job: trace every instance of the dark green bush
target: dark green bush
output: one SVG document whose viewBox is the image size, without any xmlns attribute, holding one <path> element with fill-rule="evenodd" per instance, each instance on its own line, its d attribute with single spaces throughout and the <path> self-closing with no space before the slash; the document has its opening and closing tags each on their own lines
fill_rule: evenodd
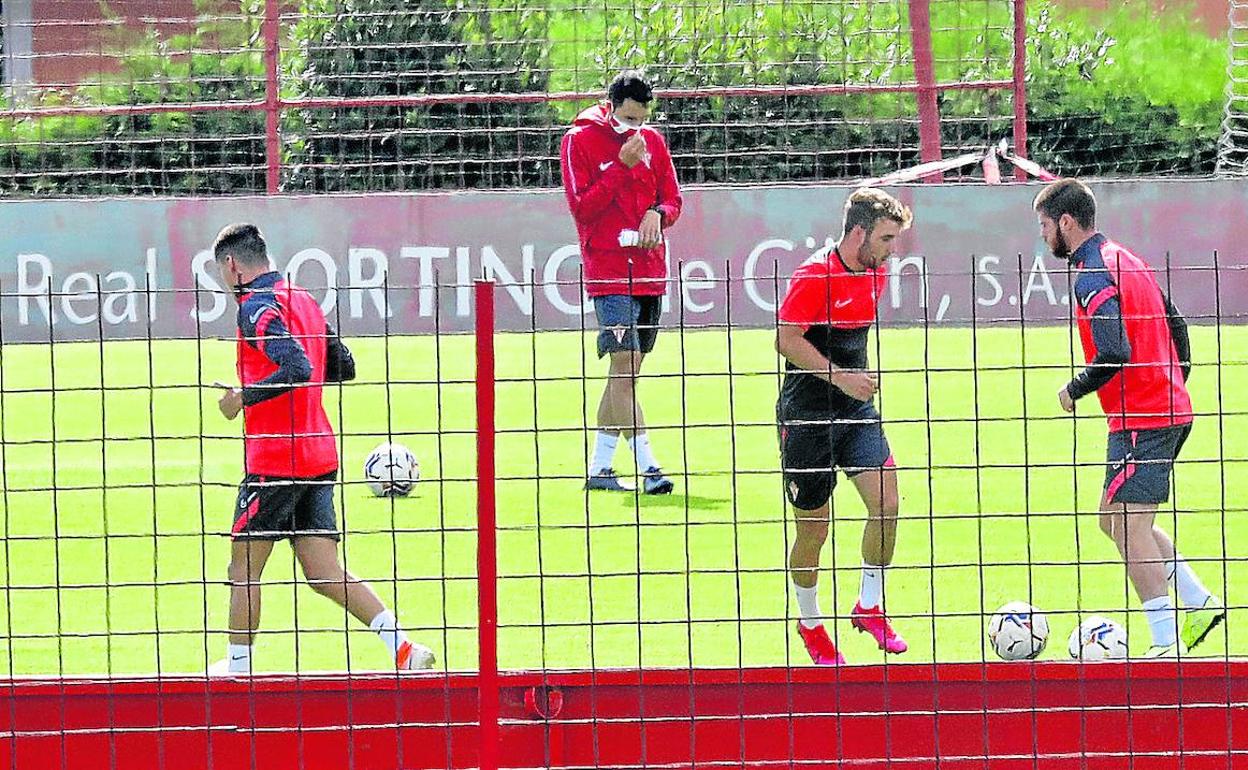
<svg viewBox="0 0 1248 770">
<path fill-rule="evenodd" d="M 188 114 L 175 112 L 122 116 L 53 116 L 29 120 L 0 120 L 0 188 L 12 194 L 81 195 L 208 194 L 248 192 L 264 189 L 264 115 L 256 113 L 219 111 Z M 111 49 L 119 51 L 120 71 L 102 76 L 98 83 L 77 92 L 43 91 L 37 95 L 37 106 L 89 105 L 158 105 L 164 103 L 215 102 L 263 99 L 263 59 L 254 44 L 258 21 L 253 15 L 240 24 L 205 24 L 193 34 L 163 40 L 153 30 L 109 41 Z"/>
<path fill-rule="evenodd" d="M 303 0 L 300 19 L 291 32 L 292 54 L 284 62 L 294 96 L 347 98 L 544 91 L 547 82 L 538 62 L 543 44 L 535 32 L 542 24 L 545 11 L 517 11 L 497 20 L 490 12 L 455 13 L 445 0 Z M 557 168 L 551 173 L 551 110 L 543 104 L 483 104 L 459 103 L 428 106 L 307 109 L 288 116 L 283 127 L 288 140 L 286 161 L 291 167 L 287 188 L 319 191 L 485 187 L 548 186 L 558 183 Z M 498 36 L 495 23 L 511 25 Z"/>
<path fill-rule="evenodd" d="M 1028 128 L 1032 138 L 1032 155 L 1039 161 L 1067 175 L 1212 174 L 1227 82 L 1227 42 L 1207 37 L 1180 8 L 1168 14 L 1151 14 L 1137 4 L 1126 4 L 1094 20 L 1083 14 L 1056 15 L 1042 5 L 1034 15 L 1029 26 Z"/>
<path fill-rule="evenodd" d="M 654 3 L 644 14 L 568 0 L 301 0 L 295 22 L 282 30 L 282 95 L 293 98 L 603 91 L 608 78 L 623 67 L 645 67 L 660 88 L 910 83 L 915 79 L 903 3 Z M 1226 43 L 1203 35 L 1180 10 L 1157 17 L 1135 2 L 1098 17 L 1052 11 L 1044 1 L 1029 4 L 1028 121 L 1031 157 L 1064 175 L 1211 174 L 1226 85 Z M 418 106 L 290 110 L 282 121 L 283 190 L 326 191 L 558 186 L 558 139 L 585 103 L 451 103 Z M 16 195 L 189 194 L 245 193 L 265 190 L 264 113 L 218 111 L 205 113 L 0 119 L 0 190 Z M 916 101 L 912 93 L 808 96 L 782 94 L 667 100 L 655 112 L 685 182 L 779 182 L 863 178 L 919 161 Z M 120 71 L 76 92 L 40 92 L 37 105 L 110 105 L 263 100 L 260 0 L 244 0 L 241 19 L 203 24 L 190 35 L 163 39 L 153 30 L 106 42 L 124 55 Z M 937 2 L 933 2 L 933 42 L 938 81 L 1003 80 L 1011 77 L 1012 25 L 1010 3 Z M 940 97 L 945 152 L 985 146 L 1013 133 L 1010 91 L 945 91 Z M 203 0 L 205 9 L 230 5 L 229 0 Z"/>
</svg>

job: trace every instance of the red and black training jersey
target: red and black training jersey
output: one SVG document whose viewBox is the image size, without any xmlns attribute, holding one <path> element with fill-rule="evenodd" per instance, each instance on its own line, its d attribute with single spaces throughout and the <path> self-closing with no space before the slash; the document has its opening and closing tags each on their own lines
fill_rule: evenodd
<svg viewBox="0 0 1248 770">
<path fill-rule="evenodd" d="M 1072 397 L 1078 398 L 1095 389 L 1112 432 L 1166 427 L 1190 423 L 1193 418 L 1191 401 L 1185 382 L 1190 363 L 1185 323 L 1158 285 L 1151 267 L 1127 249 L 1098 233 L 1078 248 L 1071 258 L 1078 271 L 1074 286 L 1077 321 L 1088 367 L 1067 386 Z"/>
<path fill-rule="evenodd" d="M 888 275 L 885 267 L 856 272 L 848 269 L 837 250 L 811 257 L 795 271 L 779 311 L 779 323 L 805 327 L 804 337 L 836 367 L 862 369 L 868 366 L 867 343 L 869 330 L 877 317 L 877 303 Z M 778 414 L 787 419 L 825 419 L 860 408 L 862 404 L 831 384 L 786 361 L 786 372 L 778 404 Z"/>
<path fill-rule="evenodd" d="M 317 478 L 338 469 L 337 442 L 322 403 L 322 384 L 327 381 L 345 381 L 354 378 L 354 363 L 349 352 L 329 327 L 317 302 L 306 290 L 284 281 L 278 272 L 265 273 L 240 289 L 238 320 L 237 371 L 242 386 L 246 474 L 292 478 Z"/>
</svg>

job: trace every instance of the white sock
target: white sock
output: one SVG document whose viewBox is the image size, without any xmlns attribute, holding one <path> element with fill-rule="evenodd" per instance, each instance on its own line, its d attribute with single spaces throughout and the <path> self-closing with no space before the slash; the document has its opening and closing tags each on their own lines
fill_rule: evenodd
<svg viewBox="0 0 1248 770">
<path fill-rule="evenodd" d="M 250 673 L 251 669 L 252 646 L 229 643 L 227 649 L 228 670 L 232 673 Z"/>
<path fill-rule="evenodd" d="M 1168 582 L 1175 591 L 1178 597 L 1180 605 L 1186 608 L 1198 608 L 1203 607 L 1207 600 L 1211 598 L 1211 594 L 1199 579 L 1182 556 L 1176 552 L 1175 559 L 1166 561 Z"/>
<path fill-rule="evenodd" d="M 822 625 L 822 614 L 818 606 L 817 591 L 817 585 L 807 588 L 793 584 L 801 616 L 800 623 L 808 629 L 815 628 Z"/>
<path fill-rule="evenodd" d="M 661 467 L 651 448 L 647 432 L 633 435 L 628 442 L 633 452 L 638 470 L 644 472 L 652 468 L 657 468 Z"/>
<path fill-rule="evenodd" d="M 392 658 L 396 657 L 399 647 L 408 640 L 407 635 L 397 626 L 397 619 L 393 613 L 388 610 L 382 610 L 370 623 L 370 629 L 377 633 L 379 637 L 386 645 Z"/>
<path fill-rule="evenodd" d="M 1143 602 L 1143 607 L 1151 632 L 1154 646 L 1168 647 L 1177 641 L 1177 615 L 1175 607 L 1169 596 L 1162 596 Z"/>
<path fill-rule="evenodd" d="M 865 609 L 873 609 L 881 606 L 883 599 L 883 579 L 884 567 L 863 563 L 861 574 L 859 605 Z"/>
<path fill-rule="evenodd" d="M 607 469 L 611 468 L 619 438 L 619 434 L 612 434 L 599 430 L 596 434 L 596 438 L 594 454 L 589 471 L 589 475 L 598 475 Z"/>
</svg>

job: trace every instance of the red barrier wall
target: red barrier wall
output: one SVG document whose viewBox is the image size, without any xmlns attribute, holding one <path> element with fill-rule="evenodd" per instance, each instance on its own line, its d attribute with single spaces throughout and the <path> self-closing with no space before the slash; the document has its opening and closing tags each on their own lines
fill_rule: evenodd
<svg viewBox="0 0 1248 770">
<path fill-rule="evenodd" d="M 500 696 L 503 717 L 501 767 L 767 767 L 923 768 L 1012 770 L 1016 768 L 1230 768 L 1248 760 L 1247 662 L 1203 661 L 1081 664 L 1063 662 L 866 666 L 826 669 L 673 670 L 517 673 L 502 676 Z M 0 764 L 11 767 L 120 768 L 394 769 L 475 767 L 477 680 L 472 674 L 396 676 L 380 675 L 260 676 L 250 680 L 13 680 L 2 685 L 5 703 L 0 704 Z M 544 720 L 534 707 L 558 714 Z"/>
</svg>

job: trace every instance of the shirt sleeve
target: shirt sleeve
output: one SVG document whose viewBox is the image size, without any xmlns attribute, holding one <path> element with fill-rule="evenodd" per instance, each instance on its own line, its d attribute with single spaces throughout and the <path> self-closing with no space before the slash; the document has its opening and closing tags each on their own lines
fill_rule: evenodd
<svg viewBox="0 0 1248 770">
<path fill-rule="evenodd" d="M 825 276 L 800 272 L 793 277 L 779 311 L 779 321 L 783 324 L 808 328 L 815 325 L 829 323 L 829 286 Z"/>
<path fill-rule="evenodd" d="M 355 363 L 351 352 L 342 341 L 333 327 L 329 326 L 327 330 L 327 354 L 325 378 L 326 382 L 347 382 L 355 379 L 356 375 Z"/>
<path fill-rule="evenodd" d="M 1103 271 L 1094 271 L 1080 276 L 1075 285 L 1076 299 L 1088 315 L 1094 347 L 1096 352 L 1092 362 L 1067 385 L 1067 391 L 1073 399 L 1077 400 L 1101 388 L 1117 375 L 1130 360 L 1131 349 L 1123 321 L 1117 287 Z"/>
<path fill-rule="evenodd" d="M 1107 271 L 1103 270 L 1090 270 L 1080 273 L 1076 281 L 1074 289 L 1076 300 L 1084 311 L 1090 316 L 1094 315 L 1100 304 L 1112 298 L 1118 297 L 1118 287 L 1112 280 Z"/>
<path fill-rule="evenodd" d="M 602 174 L 591 184 L 592 166 L 574 143 L 575 131 L 570 131 L 563 137 L 561 149 L 561 170 L 566 198 L 573 217 L 579 224 L 593 221 L 611 204 L 620 188 L 627 169 L 618 160 L 613 159 Z"/>
<path fill-rule="evenodd" d="M 683 200 L 672 158 L 664 140 L 660 136 L 660 145 L 662 150 L 658 168 L 658 191 L 656 209 L 660 215 L 662 227 L 666 229 L 675 224 L 680 217 L 683 207 Z"/>
<path fill-rule="evenodd" d="M 1171 302 L 1170 298 L 1163 294 L 1168 324 L 1185 383 L 1189 378 L 1192 367 L 1191 358 L 1190 340 L 1187 325 L 1184 317 Z"/>
<path fill-rule="evenodd" d="M 252 406 L 290 391 L 296 384 L 309 381 L 311 377 L 311 364 L 302 345 L 293 338 L 282 319 L 276 300 L 272 297 L 257 295 L 249 299 L 239 307 L 239 326 L 245 342 L 258 350 L 279 368 L 273 374 L 255 383 L 243 383 L 242 398 L 244 406 Z"/>
</svg>

